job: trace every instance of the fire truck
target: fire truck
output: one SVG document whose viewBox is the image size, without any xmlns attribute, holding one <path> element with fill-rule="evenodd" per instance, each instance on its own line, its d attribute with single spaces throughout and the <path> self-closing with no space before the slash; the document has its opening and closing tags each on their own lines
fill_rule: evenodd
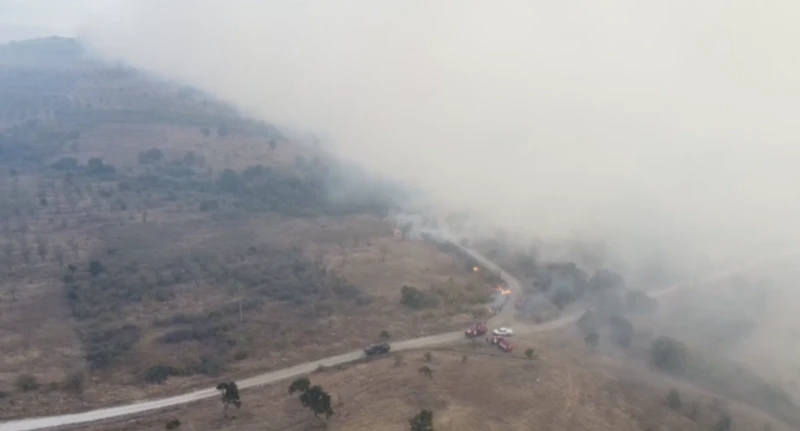
<svg viewBox="0 0 800 431">
<path fill-rule="evenodd" d="M 505 338 L 496 336 L 492 336 L 491 338 L 487 338 L 487 342 L 488 342 L 499 347 L 502 351 L 507 352 L 512 352 L 512 347 L 511 343 L 506 340 Z"/>
<path fill-rule="evenodd" d="M 475 324 L 469 328 L 465 332 L 465 336 L 470 338 L 480 336 L 485 334 L 489 330 L 485 322 L 480 322 Z"/>
</svg>

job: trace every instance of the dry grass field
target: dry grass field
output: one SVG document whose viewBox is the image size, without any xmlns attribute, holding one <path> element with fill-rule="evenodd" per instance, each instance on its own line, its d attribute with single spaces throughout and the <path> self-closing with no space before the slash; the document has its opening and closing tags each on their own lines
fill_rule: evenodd
<svg viewBox="0 0 800 431">
<path fill-rule="evenodd" d="M 485 344 L 464 342 L 430 351 L 432 358 L 428 363 L 422 351 L 396 353 L 380 359 L 312 374 L 309 379 L 331 393 L 335 412 L 325 429 L 351 431 L 408 430 L 408 419 L 423 409 L 433 410 L 436 431 L 581 431 L 637 431 L 646 430 L 703 431 L 712 429 L 723 413 L 731 416 L 735 430 L 789 430 L 769 420 L 759 411 L 694 388 L 690 384 L 652 373 L 644 366 L 613 353 L 588 353 L 572 327 L 562 331 L 515 339 L 515 352 L 504 354 Z M 115 424 L 99 424 L 91 429 L 98 431 L 129 431 L 162 430 L 168 421 L 177 418 L 185 430 L 300 431 L 323 429 L 322 422 L 286 392 L 289 382 L 272 386 L 243 391 L 241 395 L 244 404 L 233 419 L 224 419 L 220 399 L 212 399 L 144 418 L 128 419 Z M 673 387 L 679 391 L 682 406 L 674 409 L 667 405 L 667 395 Z M 528 348 L 535 348 L 538 358 L 529 361 L 522 353 Z M 418 371 L 423 365 L 434 370 L 430 379 Z"/>
</svg>

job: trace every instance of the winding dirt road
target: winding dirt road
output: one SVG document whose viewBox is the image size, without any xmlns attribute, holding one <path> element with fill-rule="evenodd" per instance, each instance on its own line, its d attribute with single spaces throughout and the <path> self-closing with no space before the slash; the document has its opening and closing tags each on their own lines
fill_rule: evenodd
<svg viewBox="0 0 800 431">
<path fill-rule="evenodd" d="M 82 424 L 114 418 L 126 417 L 219 396 L 217 389 L 209 388 L 171 397 L 78 413 L 19 420 L 0 423 L 0 431 L 22 431 L 48 429 L 70 425 Z M 359 350 L 306 363 L 262 374 L 236 382 L 241 389 L 269 384 L 308 374 L 322 366 L 329 367 L 352 362 L 364 357 L 363 351 Z M 716 273 L 688 285 L 677 285 L 654 292 L 648 292 L 653 296 L 658 297 L 688 287 L 695 287 L 720 280 L 738 271 L 786 257 L 795 253 L 781 253 L 762 258 L 734 268 Z M 392 351 L 402 351 L 463 340 L 464 336 L 462 331 L 458 331 L 413 339 L 392 343 Z M 577 321 L 583 312 L 573 313 L 543 324 L 531 325 L 516 324 L 515 333 L 526 334 L 553 330 Z M 487 268 L 497 272 L 505 280 L 512 291 L 512 299 L 520 294 L 521 288 L 519 281 L 485 257 L 474 250 L 463 247 L 454 242 Z M 491 322 L 505 321 L 514 315 L 513 307 L 508 305 L 493 318 Z"/>
</svg>

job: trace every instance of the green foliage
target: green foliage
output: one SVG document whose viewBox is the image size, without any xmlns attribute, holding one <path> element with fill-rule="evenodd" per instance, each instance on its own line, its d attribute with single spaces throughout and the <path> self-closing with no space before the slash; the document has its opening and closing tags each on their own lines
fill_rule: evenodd
<svg viewBox="0 0 800 431">
<path fill-rule="evenodd" d="M 15 382 L 16 386 L 21 390 L 26 392 L 31 391 L 38 389 L 40 385 L 36 377 L 31 374 L 23 374 L 18 376 Z"/>
<path fill-rule="evenodd" d="M 140 153 L 139 152 L 138 159 L 140 164 L 150 164 L 160 162 L 165 158 L 164 153 L 160 149 L 156 148 L 152 148 L 148 150 Z"/>
<path fill-rule="evenodd" d="M 656 367 L 664 371 L 677 374 L 685 371 L 687 359 L 687 350 L 684 344 L 673 338 L 666 336 L 662 336 L 652 342 L 650 351 L 651 361 Z"/>
<path fill-rule="evenodd" d="M 323 414 L 325 415 L 326 419 L 331 417 L 334 413 L 331 403 L 331 398 L 329 394 L 323 390 L 322 386 L 316 385 L 309 388 L 300 395 L 300 400 L 303 405 L 304 406 L 312 410 L 316 416 Z"/>
<path fill-rule="evenodd" d="M 671 409 L 676 410 L 680 410 L 682 404 L 678 390 L 673 388 L 669 392 L 667 398 L 667 403 Z"/>
<path fill-rule="evenodd" d="M 391 338 L 391 334 L 386 330 L 382 330 L 378 337 L 381 339 L 389 339 Z"/>
<path fill-rule="evenodd" d="M 527 348 L 524 353 L 525 357 L 529 360 L 531 360 L 533 359 L 535 354 L 535 350 L 532 348 Z"/>
<path fill-rule="evenodd" d="M 100 261 L 94 260 L 90 262 L 88 270 L 91 275 L 96 277 L 97 276 L 105 271 L 105 267 Z"/>
<path fill-rule="evenodd" d="M 85 374 L 81 371 L 75 371 L 68 374 L 65 379 L 63 383 L 63 388 L 70 391 L 81 392 L 85 381 Z"/>
<path fill-rule="evenodd" d="M 119 358 L 124 356 L 139 340 L 141 333 L 140 329 L 133 325 L 125 325 L 118 328 L 92 331 L 82 336 L 87 353 L 86 358 L 92 368 L 97 369 L 105 369 L 109 367 Z"/>
<path fill-rule="evenodd" d="M 409 420 L 410 428 L 411 431 L 434 431 L 434 426 L 433 422 L 434 418 L 434 414 L 431 410 L 423 409 L 416 415 Z"/>
<path fill-rule="evenodd" d="M 241 402 L 237 384 L 232 381 L 230 382 L 224 382 L 217 385 L 216 389 L 221 392 L 223 405 L 226 410 L 230 405 L 234 405 L 237 409 L 241 407 L 242 402 Z"/>
<path fill-rule="evenodd" d="M 416 309 L 420 309 L 426 307 L 430 301 L 426 300 L 425 294 L 420 290 L 414 286 L 410 286 L 404 285 L 401 289 L 401 303 L 411 308 Z"/>
<path fill-rule="evenodd" d="M 309 379 L 305 377 L 301 377 L 293 381 L 290 385 L 288 391 L 290 395 L 296 392 L 304 393 L 312 386 Z"/>
<path fill-rule="evenodd" d="M 614 316 L 609 321 L 611 332 L 610 337 L 615 343 L 624 348 L 629 348 L 632 342 L 635 331 L 631 322 L 624 318 L 619 316 Z"/>
<path fill-rule="evenodd" d="M 713 428 L 714 431 L 730 431 L 733 425 L 732 418 L 726 414 L 722 414 L 718 420 L 715 424 Z"/>
<path fill-rule="evenodd" d="M 167 380 L 171 376 L 179 375 L 179 371 L 175 368 L 170 366 L 160 365 L 152 365 L 147 371 L 145 376 L 145 380 L 150 383 L 162 383 Z"/>
</svg>

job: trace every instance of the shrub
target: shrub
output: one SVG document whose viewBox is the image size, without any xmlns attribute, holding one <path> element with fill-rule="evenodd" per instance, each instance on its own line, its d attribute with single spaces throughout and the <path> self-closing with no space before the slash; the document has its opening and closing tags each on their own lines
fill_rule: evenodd
<svg viewBox="0 0 800 431">
<path fill-rule="evenodd" d="M 174 368 L 174 367 L 162 365 L 152 365 L 147 371 L 145 376 L 145 380 L 150 383 L 162 383 L 172 376 L 179 374 L 177 369 Z"/>
<path fill-rule="evenodd" d="M 651 361 L 657 368 L 670 373 L 682 373 L 685 369 L 687 358 L 687 350 L 684 344 L 668 336 L 662 336 L 652 342 L 651 349 Z"/>
<path fill-rule="evenodd" d="M 16 380 L 16 386 L 21 390 L 26 392 L 38 389 L 41 386 L 35 376 L 26 373 L 19 376 Z"/>
</svg>

